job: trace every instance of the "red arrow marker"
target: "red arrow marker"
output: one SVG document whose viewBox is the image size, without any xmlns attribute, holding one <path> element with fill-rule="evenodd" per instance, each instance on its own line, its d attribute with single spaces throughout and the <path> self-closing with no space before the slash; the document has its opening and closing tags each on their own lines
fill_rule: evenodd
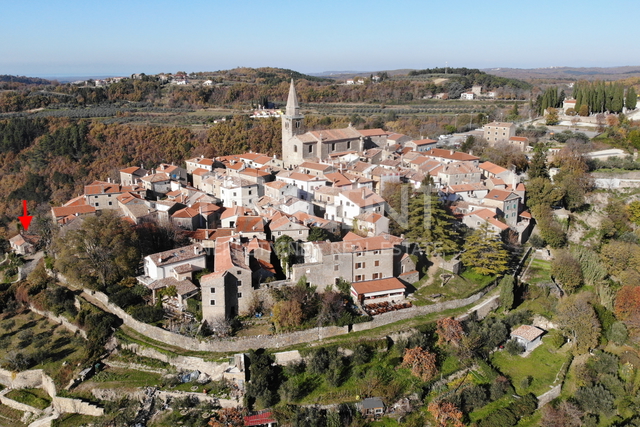
<svg viewBox="0 0 640 427">
<path fill-rule="evenodd" d="M 33 217 L 28 215 L 27 214 L 27 201 L 23 199 L 23 207 L 24 215 L 18 217 L 21 222 L 25 232 L 28 230 L 30 224 Z"/>
</svg>

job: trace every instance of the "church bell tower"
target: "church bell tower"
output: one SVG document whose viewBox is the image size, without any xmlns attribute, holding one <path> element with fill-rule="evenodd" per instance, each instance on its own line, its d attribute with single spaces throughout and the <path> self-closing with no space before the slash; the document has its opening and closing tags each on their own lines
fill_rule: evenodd
<svg viewBox="0 0 640 427">
<path fill-rule="evenodd" d="M 303 162 L 303 148 L 296 136 L 304 133 L 303 122 L 304 117 L 300 112 L 298 101 L 293 79 L 292 77 L 291 81 L 285 113 L 282 117 L 282 155 L 285 168 L 294 167 Z"/>
</svg>

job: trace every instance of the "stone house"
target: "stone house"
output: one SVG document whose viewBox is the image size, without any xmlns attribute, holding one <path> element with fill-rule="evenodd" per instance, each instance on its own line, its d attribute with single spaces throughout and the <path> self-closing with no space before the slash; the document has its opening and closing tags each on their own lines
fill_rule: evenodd
<svg viewBox="0 0 640 427">
<path fill-rule="evenodd" d="M 541 343 L 541 338 L 545 331 L 534 326 L 528 325 L 522 325 L 510 333 L 511 338 L 515 340 L 524 347 L 525 351 L 531 351 Z"/>
<path fill-rule="evenodd" d="M 199 271 L 206 268 L 207 265 L 206 260 L 207 256 L 206 252 L 200 243 L 146 256 L 144 259 L 144 271 L 146 278 L 144 283 L 161 279 L 175 275 L 175 269 L 181 266 L 189 267 L 190 272 Z"/>
<path fill-rule="evenodd" d="M 502 122 L 493 122 L 487 124 L 483 126 L 483 137 L 490 145 L 494 145 L 500 142 L 508 142 L 510 138 L 515 136 L 516 129 L 516 125 L 514 123 Z"/>
</svg>

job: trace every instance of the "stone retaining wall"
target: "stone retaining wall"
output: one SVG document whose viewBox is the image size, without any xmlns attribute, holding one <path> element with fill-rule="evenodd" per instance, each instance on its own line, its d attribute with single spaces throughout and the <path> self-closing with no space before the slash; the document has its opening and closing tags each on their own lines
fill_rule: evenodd
<svg viewBox="0 0 640 427">
<path fill-rule="evenodd" d="M 33 312 L 47 318 L 53 322 L 59 324 L 67 329 L 73 333 L 79 333 L 83 338 L 87 339 L 87 335 L 85 331 L 76 325 L 70 322 L 66 319 L 60 316 L 56 316 L 54 313 L 47 311 L 42 311 L 30 306 L 29 309 Z"/>
<path fill-rule="evenodd" d="M 82 295 L 89 301 L 97 301 L 110 312 L 122 319 L 123 323 L 140 334 L 169 345 L 192 351 L 237 353 L 259 348 L 281 348 L 324 339 L 349 333 L 349 326 L 340 327 L 336 326 L 321 327 L 289 333 L 273 335 L 246 337 L 237 337 L 212 341 L 200 341 L 194 338 L 181 335 L 136 320 L 122 309 L 109 301 L 108 297 L 103 293 L 89 290 L 85 290 Z M 374 317 L 373 321 L 351 325 L 351 330 L 355 332 L 374 328 L 418 316 L 451 309 L 457 309 L 476 302 L 497 285 L 494 284 L 465 299 L 448 301 L 431 305 L 411 308 L 379 315 Z M 58 279 L 64 283 L 68 282 L 63 276 L 57 275 Z"/>
<path fill-rule="evenodd" d="M 100 416 L 104 415 L 104 409 L 90 403 L 77 399 L 59 397 L 55 397 L 52 402 L 54 410 L 60 413 L 74 413 L 92 416 Z"/>
<path fill-rule="evenodd" d="M 415 306 L 397 311 L 389 312 L 378 315 L 370 322 L 355 324 L 352 327 L 352 331 L 358 331 L 367 330 L 386 325 L 395 322 L 412 318 L 418 316 L 439 312 L 447 310 L 460 308 L 471 304 L 477 301 L 489 292 L 494 289 L 496 285 L 492 285 L 469 297 L 464 299 L 448 301 L 425 306 Z"/>
</svg>

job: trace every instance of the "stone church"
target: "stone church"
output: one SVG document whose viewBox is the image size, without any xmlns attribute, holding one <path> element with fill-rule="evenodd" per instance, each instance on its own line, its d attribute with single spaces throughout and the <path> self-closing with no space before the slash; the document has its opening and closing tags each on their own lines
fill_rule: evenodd
<svg viewBox="0 0 640 427">
<path fill-rule="evenodd" d="M 370 136 L 365 135 L 351 126 L 343 129 L 334 129 L 305 132 L 303 122 L 304 116 L 300 113 L 300 109 L 294 83 L 292 78 L 285 113 L 282 117 L 282 152 L 284 167 L 293 169 L 305 161 L 316 162 L 324 161 L 334 156 L 350 153 L 361 153 L 365 148 L 376 147 L 376 143 L 372 141 Z"/>
</svg>

